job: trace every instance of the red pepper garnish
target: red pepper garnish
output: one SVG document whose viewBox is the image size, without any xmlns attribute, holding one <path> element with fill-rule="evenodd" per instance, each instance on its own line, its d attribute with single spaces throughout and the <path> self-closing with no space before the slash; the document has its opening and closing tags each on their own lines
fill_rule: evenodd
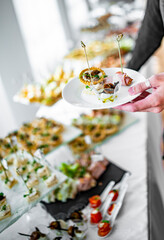
<svg viewBox="0 0 164 240">
<path fill-rule="evenodd" d="M 118 197 L 119 193 L 117 189 L 114 189 L 110 191 L 109 194 L 112 193 L 114 193 L 114 195 L 112 199 L 112 201 L 116 201 Z"/>
<path fill-rule="evenodd" d="M 108 209 L 108 214 L 111 215 L 113 210 L 115 206 L 115 204 L 111 204 L 109 208 Z"/>
<path fill-rule="evenodd" d="M 101 204 L 101 199 L 99 195 L 95 195 L 90 198 L 89 199 L 91 209 L 92 208 L 96 208 L 100 206 Z"/>
</svg>

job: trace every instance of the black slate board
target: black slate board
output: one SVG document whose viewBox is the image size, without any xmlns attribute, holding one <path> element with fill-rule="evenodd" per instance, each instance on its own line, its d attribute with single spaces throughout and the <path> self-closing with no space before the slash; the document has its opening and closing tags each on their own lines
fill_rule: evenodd
<svg viewBox="0 0 164 240">
<path fill-rule="evenodd" d="M 89 197 L 93 196 L 94 195 L 100 195 L 111 180 L 112 181 L 119 182 L 126 171 L 120 168 L 114 164 L 110 162 L 106 170 L 100 178 L 98 179 L 97 184 L 95 187 L 87 191 L 82 192 L 78 193 L 75 199 L 70 199 L 66 201 L 68 202 L 63 202 L 57 201 L 53 203 L 47 203 L 42 201 L 47 211 L 56 219 L 61 219 L 65 220 L 71 213 L 77 210 L 80 210 L 87 206 Z"/>
</svg>

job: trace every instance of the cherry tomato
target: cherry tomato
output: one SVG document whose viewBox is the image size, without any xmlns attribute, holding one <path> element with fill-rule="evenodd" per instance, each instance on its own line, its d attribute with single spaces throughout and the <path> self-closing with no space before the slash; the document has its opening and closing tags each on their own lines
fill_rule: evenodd
<svg viewBox="0 0 164 240">
<path fill-rule="evenodd" d="M 109 193 L 114 193 L 114 195 L 112 199 L 112 201 L 116 201 L 118 197 L 119 193 L 117 189 L 113 189 L 115 190 L 112 190 L 108 193 L 111 194 Z"/>
<path fill-rule="evenodd" d="M 100 206 L 101 204 L 101 199 L 99 195 L 95 195 L 90 198 L 89 199 L 90 207 L 92 208 L 96 208 Z"/>
<path fill-rule="evenodd" d="M 115 204 L 111 204 L 109 208 L 108 209 L 108 214 L 111 215 L 114 208 Z"/>
<path fill-rule="evenodd" d="M 111 230 L 111 227 L 109 221 L 105 220 L 101 221 L 98 225 L 98 235 L 102 237 L 107 235 Z"/>
<path fill-rule="evenodd" d="M 96 209 L 92 211 L 91 214 L 90 218 L 90 222 L 93 224 L 99 223 L 102 219 L 102 215 L 100 211 L 97 209 Z"/>
</svg>

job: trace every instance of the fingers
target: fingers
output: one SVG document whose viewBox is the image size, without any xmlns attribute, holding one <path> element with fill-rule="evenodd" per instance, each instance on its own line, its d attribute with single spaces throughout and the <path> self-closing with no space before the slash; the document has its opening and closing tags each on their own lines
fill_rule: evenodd
<svg viewBox="0 0 164 240">
<path fill-rule="evenodd" d="M 131 101 L 131 103 L 133 103 L 137 101 L 141 100 L 145 98 L 149 95 L 150 95 L 150 93 L 146 91 L 145 91 L 138 96 L 138 97 Z"/>
<path fill-rule="evenodd" d="M 142 98 L 142 96 L 139 101 L 138 99 L 138 101 L 125 104 L 118 107 L 116 108 L 118 109 L 130 112 L 134 112 L 143 111 L 143 110 L 145 111 L 146 109 L 153 108 L 155 107 L 154 98 L 154 96 L 153 98 L 151 93 L 150 96 L 149 94 L 146 98 Z"/>
<path fill-rule="evenodd" d="M 133 95 L 144 92 L 146 90 L 151 89 L 149 88 L 154 88 L 159 86 L 159 78 L 161 78 L 157 75 L 155 75 L 151 77 L 144 82 L 139 83 L 132 87 L 130 87 L 128 91 L 129 91 L 130 95 Z"/>
</svg>

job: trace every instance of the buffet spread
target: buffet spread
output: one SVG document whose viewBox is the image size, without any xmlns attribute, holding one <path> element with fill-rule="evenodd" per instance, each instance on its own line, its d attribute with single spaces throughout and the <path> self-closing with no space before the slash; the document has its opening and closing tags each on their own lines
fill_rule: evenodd
<svg viewBox="0 0 164 240">
<path fill-rule="evenodd" d="M 96 40 L 88 42 L 87 46 L 81 41 L 81 48 L 77 47 L 70 51 L 63 59 L 63 65 L 42 82 L 26 83 L 14 97 L 14 101 L 24 104 L 36 103 L 45 105 L 49 108 L 62 98 L 62 90 L 64 100 L 71 99 L 69 103 L 76 105 L 76 98 L 71 98 L 77 91 L 70 86 L 76 82 L 80 88 L 80 94 L 84 101 L 94 103 L 88 108 L 92 109 L 89 114 L 84 112 L 72 120 L 69 126 L 50 118 L 42 116 L 24 124 L 17 130 L 10 133 L 4 138 L 0 140 L 0 233 L 21 217 L 24 213 L 29 211 L 35 205 L 42 200 L 47 210 L 55 219 L 46 226 L 46 231 L 42 231 L 36 225 L 33 231 L 24 233 L 20 232 L 18 234 L 31 240 L 38 239 L 72 239 L 76 240 L 85 239 L 90 228 L 95 228 L 97 235 L 100 239 L 108 238 L 112 232 L 115 220 L 121 208 L 128 187 L 127 183 L 130 173 L 116 166 L 101 153 L 99 146 L 118 134 L 133 124 L 138 120 L 130 115 L 114 109 L 112 104 L 117 102 L 122 93 L 127 97 L 128 87 L 133 85 L 140 77 L 125 68 L 130 53 L 133 49 L 135 40 L 139 26 L 138 20 L 119 28 L 114 23 L 114 17 L 121 19 L 121 12 L 119 17 L 111 11 L 91 19 L 86 26 L 81 27 L 81 34 L 95 34 L 105 32 L 104 40 Z M 64 160 L 64 156 L 60 155 L 60 160 L 54 156 L 63 147 L 66 154 L 70 159 Z M 71 68 L 68 72 L 64 66 L 71 62 L 79 68 Z M 121 101 L 118 105 L 132 99 L 127 98 Z M 49 155 L 54 155 L 53 161 L 49 161 Z M 111 175 L 113 168 L 116 175 Z M 86 59 L 88 68 L 84 67 Z M 65 212 L 61 215 L 62 207 Z M 66 88 L 69 93 L 66 97 Z M 82 103 L 82 107 L 87 107 Z"/>
</svg>

